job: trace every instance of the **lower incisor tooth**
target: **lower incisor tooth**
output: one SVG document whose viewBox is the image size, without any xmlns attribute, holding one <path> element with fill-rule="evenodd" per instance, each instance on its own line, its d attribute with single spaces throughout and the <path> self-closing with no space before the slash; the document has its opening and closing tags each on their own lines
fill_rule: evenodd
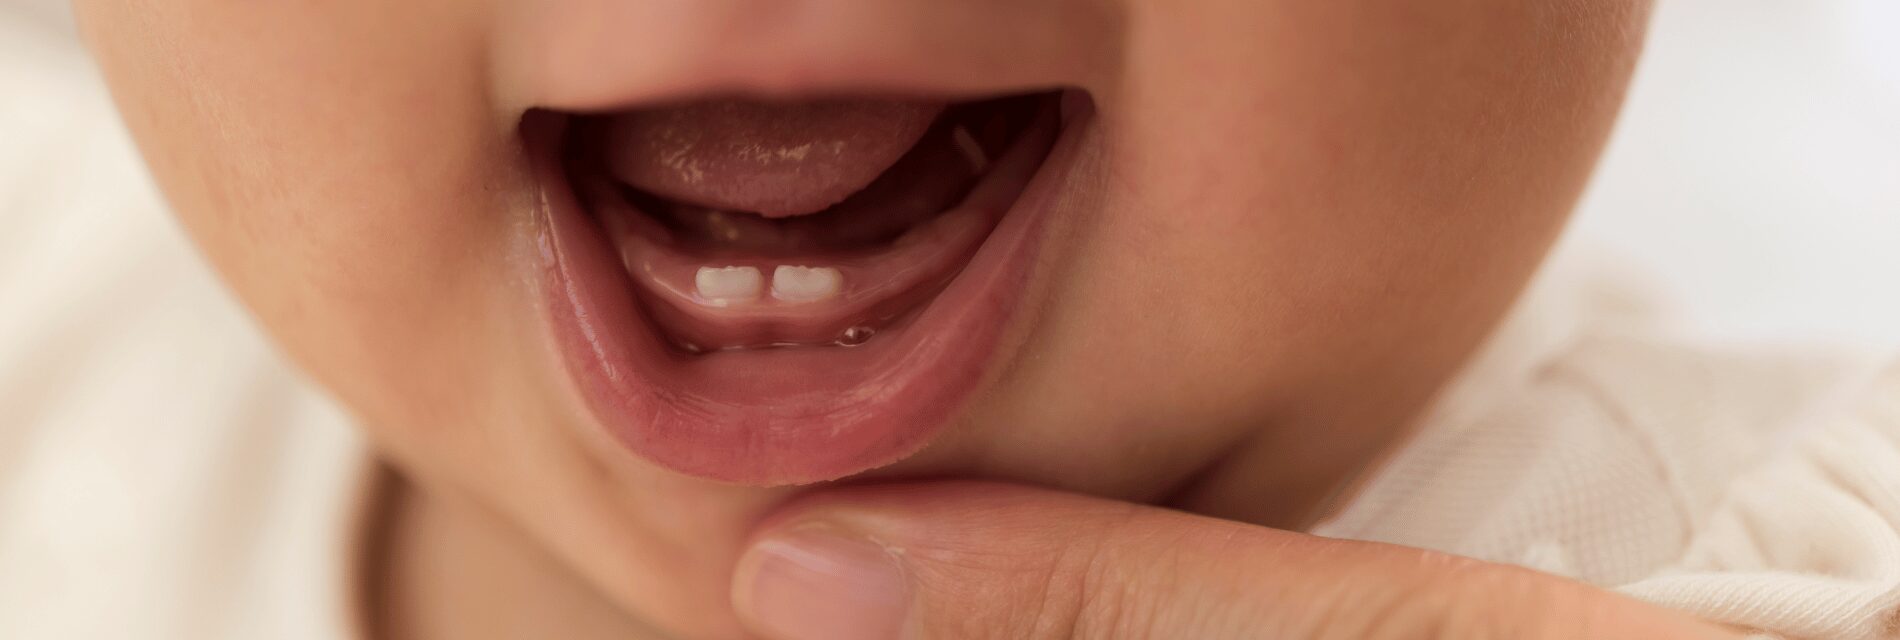
<svg viewBox="0 0 1900 640">
<path fill-rule="evenodd" d="M 725 306 L 730 303 L 749 301 L 758 298 L 763 287 L 763 278 L 758 268 L 750 266 L 730 266 L 726 267 L 700 267 L 695 275 L 695 285 L 699 297 L 715 306 Z"/>
<path fill-rule="evenodd" d="M 774 298 L 788 302 L 808 302 L 826 299 L 836 295 L 842 289 L 842 275 L 836 268 L 781 265 L 776 268 L 773 274 L 771 290 Z"/>
</svg>

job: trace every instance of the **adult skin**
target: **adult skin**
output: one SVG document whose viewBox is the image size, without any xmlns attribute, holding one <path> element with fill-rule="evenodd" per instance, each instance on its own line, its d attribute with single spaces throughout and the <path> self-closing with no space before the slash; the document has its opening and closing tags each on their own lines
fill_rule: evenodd
<svg viewBox="0 0 1900 640">
<path fill-rule="evenodd" d="M 928 638 L 1135 638 L 1407 640 L 1661 638 L 1676 640 L 1736 638 L 1739 634 L 1589 586 L 1532 571 L 1398 546 L 1322 538 L 1162 509 L 1020 486 L 975 482 L 942 482 L 838 489 L 802 498 L 768 520 L 739 566 L 733 598 L 751 629 L 772 640 Z"/>
</svg>

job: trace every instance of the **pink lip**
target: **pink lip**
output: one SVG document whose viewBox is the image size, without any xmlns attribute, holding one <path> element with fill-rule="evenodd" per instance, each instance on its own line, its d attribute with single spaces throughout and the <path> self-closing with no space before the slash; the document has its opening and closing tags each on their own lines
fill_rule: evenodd
<svg viewBox="0 0 1900 640">
<path fill-rule="evenodd" d="M 1066 166 L 1077 113 L 1070 116 L 1042 167 L 957 276 L 906 324 L 883 331 L 865 345 L 848 348 L 808 348 L 683 354 L 667 346 L 635 303 L 631 282 L 613 245 L 576 199 L 559 159 L 560 121 L 552 116 L 523 125 L 540 188 L 539 243 L 551 330 L 571 375 L 603 429 L 638 456 L 687 475 L 747 485 L 800 484 L 838 478 L 896 461 L 924 447 L 943 428 L 982 381 L 1030 275 L 1044 223 Z"/>
</svg>

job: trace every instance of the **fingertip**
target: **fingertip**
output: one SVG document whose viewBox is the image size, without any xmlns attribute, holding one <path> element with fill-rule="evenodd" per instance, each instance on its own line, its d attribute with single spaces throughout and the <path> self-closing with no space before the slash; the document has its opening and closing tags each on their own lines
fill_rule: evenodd
<svg viewBox="0 0 1900 640">
<path fill-rule="evenodd" d="M 756 633 L 775 640 L 883 640 L 899 636 L 908 612 L 910 587 L 903 566 L 894 551 L 868 537 L 831 524 L 806 522 L 768 531 L 752 541 L 735 568 L 731 597 L 739 618 Z"/>
</svg>

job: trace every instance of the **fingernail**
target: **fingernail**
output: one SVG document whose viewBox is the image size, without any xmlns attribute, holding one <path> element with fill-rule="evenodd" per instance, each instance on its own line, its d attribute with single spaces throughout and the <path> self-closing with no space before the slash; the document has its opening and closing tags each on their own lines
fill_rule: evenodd
<svg viewBox="0 0 1900 640">
<path fill-rule="evenodd" d="M 814 527 L 795 529 L 756 543 L 741 561 L 735 576 L 734 597 L 736 609 L 761 633 L 776 640 L 893 640 L 901 633 L 909 597 L 907 582 L 895 557 L 883 547 L 865 539 L 829 529 Z"/>
</svg>

